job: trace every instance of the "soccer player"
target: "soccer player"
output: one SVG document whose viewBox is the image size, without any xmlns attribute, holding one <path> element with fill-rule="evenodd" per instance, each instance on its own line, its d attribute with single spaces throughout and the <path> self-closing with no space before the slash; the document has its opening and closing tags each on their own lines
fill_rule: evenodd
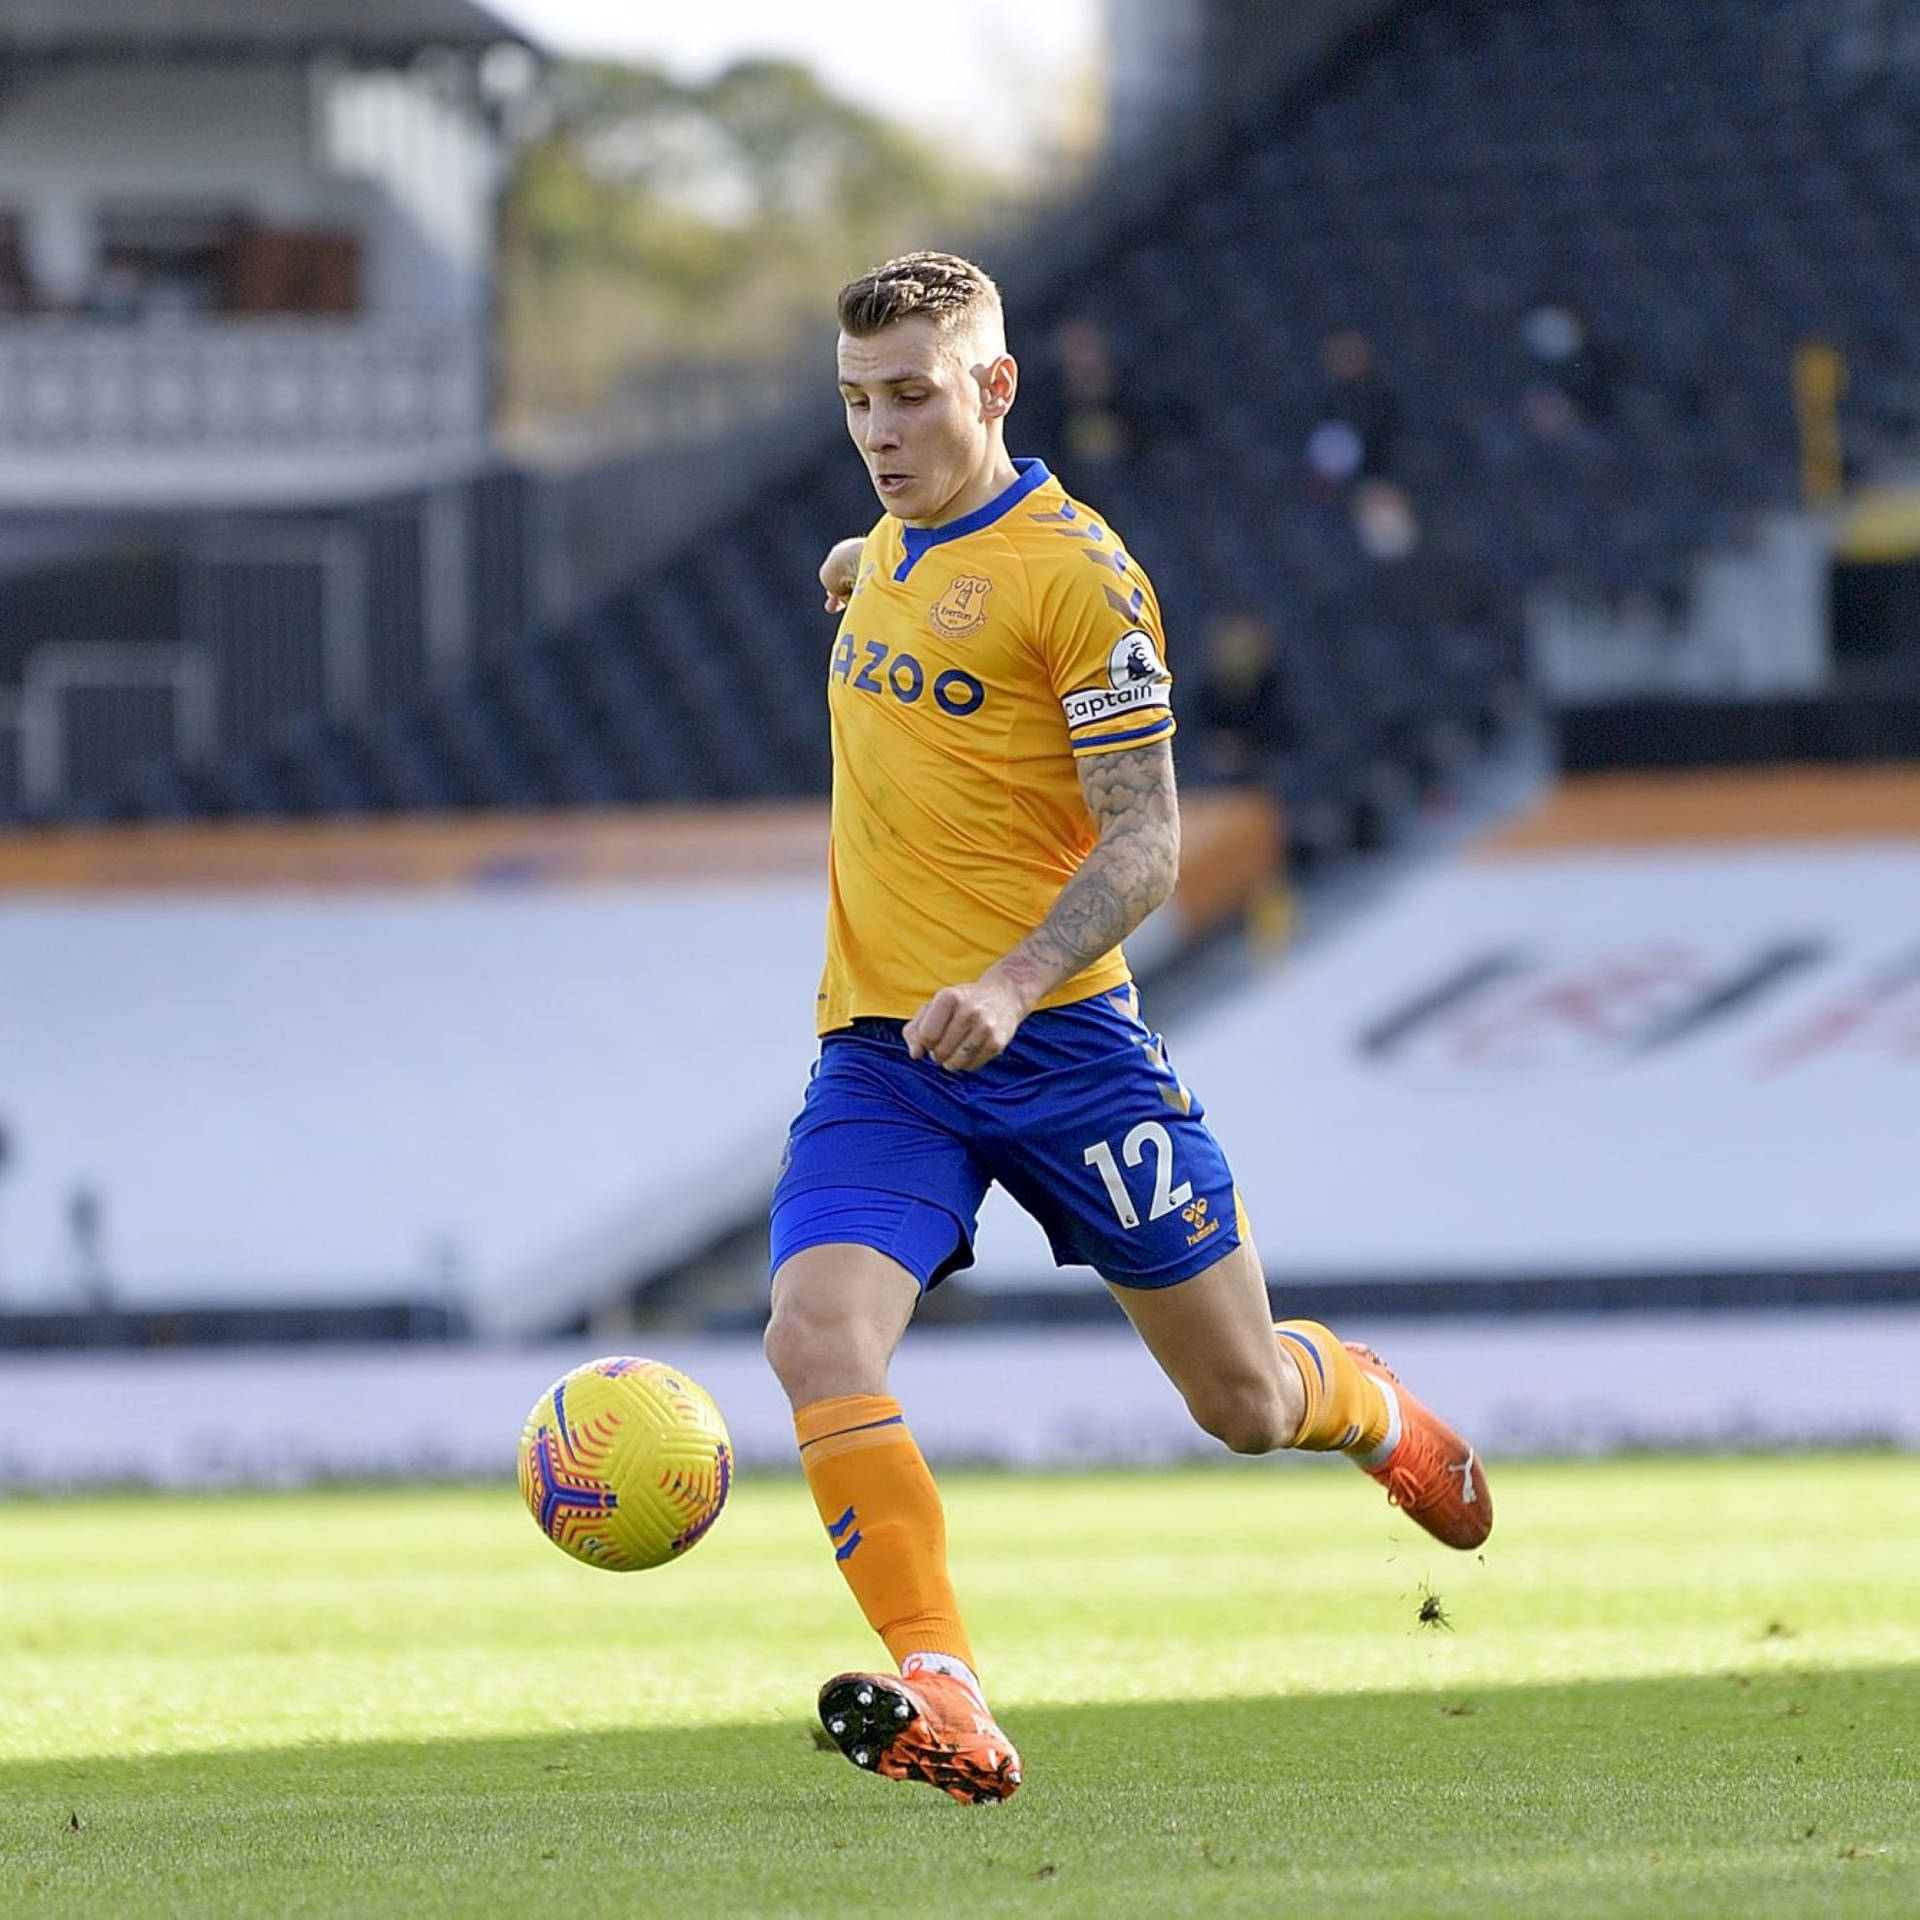
<svg viewBox="0 0 1920 1920">
<path fill-rule="evenodd" d="M 1018 385 L 995 283 L 966 259 L 915 252 L 852 280 L 839 294 L 838 378 L 849 431 L 885 512 L 863 542 L 842 542 L 821 569 L 830 611 L 845 611 L 828 664 L 833 776 L 826 962 L 816 1010 L 821 1047 L 773 1197 L 769 1361 L 793 1405 L 802 1464 L 842 1574 L 900 1670 L 836 1675 L 819 1694 L 822 1723 L 854 1763 L 976 1802 L 1008 1798 L 1021 1782 L 1019 1755 L 991 1718 L 947 1567 L 942 1503 L 888 1382 L 889 1362 L 923 1292 L 970 1262 L 978 1205 L 995 1179 L 1039 1220 L 1057 1260 L 1096 1268 L 1202 1428 L 1241 1454 L 1291 1447 L 1344 1451 L 1414 1519 L 1450 1547 L 1477 1548 L 1492 1526 L 1488 1486 L 1473 1448 L 1411 1396 L 1374 1354 L 1307 1320 L 1272 1323 L 1263 1272 L 1224 1156 L 1138 1007 L 1120 944 L 1174 889 L 1180 850 L 1169 676 L 1154 591 L 1113 528 L 1034 460 L 1009 457 L 1003 431 Z"/>
</svg>

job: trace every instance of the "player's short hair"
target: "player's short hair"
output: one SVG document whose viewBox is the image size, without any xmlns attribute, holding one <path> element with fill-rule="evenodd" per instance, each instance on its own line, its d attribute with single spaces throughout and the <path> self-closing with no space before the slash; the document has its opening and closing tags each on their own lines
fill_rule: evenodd
<svg viewBox="0 0 1920 1920">
<path fill-rule="evenodd" d="M 893 259 L 846 283 L 838 294 L 837 311 L 841 331 L 855 338 L 868 338 L 895 323 L 917 315 L 929 318 L 941 334 L 951 336 L 982 327 L 997 335 L 1005 328 L 1001 296 L 995 281 L 979 266 L 957 255 L 935 251 L 915 251 Z"/>
</svg>

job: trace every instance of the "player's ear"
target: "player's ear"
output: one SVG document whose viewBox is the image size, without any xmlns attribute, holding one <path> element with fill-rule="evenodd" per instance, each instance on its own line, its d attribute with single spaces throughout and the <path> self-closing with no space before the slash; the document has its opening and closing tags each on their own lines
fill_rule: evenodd
<svg viewBox="0 0 1920 1920">
<path fill-rule="evenodd" d="M 1003 417 L 1011 408 L 1017 389 L 1017 365 L 1010 354 L 1001 353 L 988 362 L 977 364 L 971 371 L 981 390 L 981 407 L 983 416 L 988 419 Z"/>
</svg>

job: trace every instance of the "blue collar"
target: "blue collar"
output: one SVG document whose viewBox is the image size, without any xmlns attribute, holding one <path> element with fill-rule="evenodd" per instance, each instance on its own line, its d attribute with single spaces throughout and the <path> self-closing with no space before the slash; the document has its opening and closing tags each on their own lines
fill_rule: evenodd
<svg viewBox="0 0 1920 1920">
<path fill-rule="evenodd" d="M 953 521 L 933 528 L 902 527 L 904 558 L 892 576 L 895 581 L 904 581 L 917 563 L 932 547 L 967 535 L 991 525 L 1052 477 L 1044 463 L 1036 458 L 1017 458 L 1013 462 L 1018 478 L 988 503 Z"/>
</svg>

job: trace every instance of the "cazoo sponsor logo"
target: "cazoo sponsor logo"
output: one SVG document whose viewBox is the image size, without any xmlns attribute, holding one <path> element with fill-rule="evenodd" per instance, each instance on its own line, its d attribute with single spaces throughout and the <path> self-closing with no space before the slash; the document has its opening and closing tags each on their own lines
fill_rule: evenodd
<svg viewBox="0 0 1920 1920">
<path fill-rule="evenodd" d="M 985 687 L 976 677 L 956 669 L 946 669 L 931 676 L 916 655 L 903 651 L 893 653 L 883 641 L 859 639 L 843 633 L 834 647 L 829 676 L 859 692 L 913 706 L 927 696 L 942 712 L 960 719 L 975 713 L 985 701 Z"/>
</svg>

